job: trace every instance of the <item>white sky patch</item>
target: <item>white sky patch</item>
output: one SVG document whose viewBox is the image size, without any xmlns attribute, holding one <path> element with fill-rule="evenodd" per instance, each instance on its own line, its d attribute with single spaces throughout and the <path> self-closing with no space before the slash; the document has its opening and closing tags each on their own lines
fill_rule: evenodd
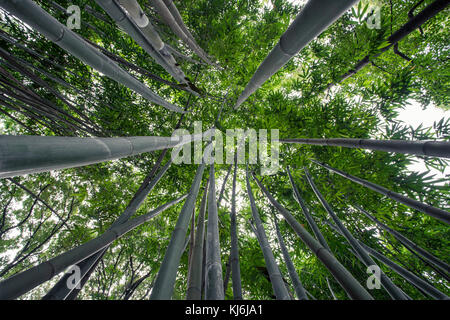
<svg viewBox="0 0 450 320">
<path fill-rule="evenodd" d="M 444 117 L 450 117 L 450 111 L 445 111 L 431 104 L 423 111 L 419 103 L 413 100 L 408 100 L 409 105 L 404 108 L 404 109 L 399 111 L 399 115 L 397 119 L 415 127 L 419 126 L 421 123 L 425 127 L 432 126 L 434 122 L 439 120 Z"/>
<path fill-rule="evenodd" d="M 414 128 L 417 128 L 421 123 L 424 128 L 432 127 L 434 122 L 437 122 L 444 117 L 449 119 L 450 115 L 450 111 L 445 111 L 442 109 L 438 108 L 431 104 L 427 106 L 426 110 L 423 110 L 418 102 L 413 100 L 408 100 L 409 105 L 407 105 L 403 110 L 398 110 L 399 114 L 396 119 L 401 121 L 408 125 L 410 125 Z M 415 163 L 408 165 L 407 167 L 410 171 L 423 172 L 428 171 L 423 160 L 417 158 Z M 432 168 L 429 168 L 431 174 L 436 174 L 435 178 L 443 178 L 450 175 L 450 167 L 445 167 L 444 174 Z"/>
</svg>

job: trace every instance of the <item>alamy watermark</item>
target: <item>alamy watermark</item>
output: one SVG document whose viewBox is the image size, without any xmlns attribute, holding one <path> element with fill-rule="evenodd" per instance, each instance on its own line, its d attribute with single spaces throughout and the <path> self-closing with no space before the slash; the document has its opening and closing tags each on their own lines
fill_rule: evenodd
<svg viewBox="0 0 450 320">
<path fill-rule="evenodd" d="M 79 266 L 77 265 L 73 265 L 68 268 L 67 273 L 74 273 L 67 278 L 66 283 L 67 288 L 71 290 L 76 289 L 81 289 L 80 283 L 81 279 L 81 271 Z"/>
<path fill-rule="evenodd" d="M 172 136 L 172 141 L 179 141 L 179 144 L 172 149 L 172 160 L 174 164 L 201 164 L 203 160 L 208 164 L 216 163 L 217 164 L 233 164 L 235 160 L 239 164 L 261 164 L 261 175 L 269 175 L 277 173 L 279 169 L 279 129 L 270 129 L 270 143 L 268 140 L 268 129 L 256 129 L 226 129 L 225 134 L 217 129 L 207 131 L 202 134 L 202 122 L 198 121 L 194 123 L 194 135 L 191 135 L 187 129 L 177 129 Z M 208 142 L 212 141 L 203 151 L 202 142 Z M 248 145 L 248 157 L 246 160 L 246 145 Z M 191 143 L 193 143 L 193 156 Z M 225 149 L 224 146 L 224 135 L 225 137 Z M 180 142 L 180 135 L 182 138 Z"/>
<path fill-rule="evenodd" d="M 371 290 L 374 289 L 380 289 L 381 287 L 381 281 L 380 279 L 381 275 L 381 271 L 379 266 L 375 265 L 372 265 L 368 266 L 366 271 L 368 274 L 372 274 L 368 277 L 366 284 L 367 288 Z"/>
<path fill-rule="evenodd" d="M 81 11 L 79 6 L 77 5 L 71 5 L 67 8 L 66 12 L 70 15 L 66 21 L 66 25 L 70 30 L 75 29 L 81 29 Z"/>
<path fill-rule="evenodd" d="M 355 24 L 360 24 L 365 22 L 367 27 L 370 29 L 381 29 L 381 11 L 382 5 L 377 1 L 366 0 L 358 3 L 358 5 L 351 10 L 354 18 L 357 20 L 352 22 Z"/>
</svg>

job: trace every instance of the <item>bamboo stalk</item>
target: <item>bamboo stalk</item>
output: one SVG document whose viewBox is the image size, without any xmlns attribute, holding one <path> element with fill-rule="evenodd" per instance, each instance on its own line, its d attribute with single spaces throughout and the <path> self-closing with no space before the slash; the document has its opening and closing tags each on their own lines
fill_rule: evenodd
<svg viewBox="0 0 450 320">
<path fill-rule="evenodd" d="M 166 101 L 152 91 L 142 83 L 121 68 L 113 61 L 90 45 L 78 35 L 59 22 L 31 0 L 12 1 L 10 0 L 0 0 L 0 6 L 10 13 L 14 15 L 27 24 L 37 30 L 53 42 L 85 63 L 112 79 L 122 84 L 141 95 L 148 100 L 164 107 L 172 111 L 183 113 L 182 109 Z"/>
<path fill-rule="evenodd" d="M 186 198 L 186 194 L 163 205 L 148 213 L 131 220 L 125 223 L 110 229 L 100 236 L 62 254 L 23 272 L 17 274 L 0 282 L 0 299 L 14 299 L 20 296 L 44 282 L 49 280 L 55 275 L 61 272 L 68 267 L 77 263 L 101 250 L 123 235 L 156 216 L 168 208 Z"/>
<path fill-rule="evenodd" d="M 174 230 L 172 233 L 171 239 L 156 279 L 151 293 L 150 300 L 168 300 L 171 298 L 178 268 L 181 257 L 183 252 L 183 248 L 191 214 L 193 213 L 194 208 L 200 185 L 205 167 L 205 162 L 198 166 L 189 194 L 182 208 Z"/>
<path fill-rule="evenodd" d="M 424 249 L 420 247 L 410 240 L 395 230 L 389 227 L 381 222 L 362 208 L 354 204 L 353 206 L 384 230 L 391 234 L 402 244 L 409 250 L 415 252 L 424 258 L 428 262 L 441 270 L 445 274 L 449 272 L 450 268 L 448 264 L 441 260 L 436 257 Z"/>
<path fill-rule="evenodd" d="M 277 300 L 290 300 L 290 297 L 285 285 L 280 271 L 270 246 L 256 206 L 252 190 L 250 185 L 248 165 L 247 164 L 246 175 L 247 191 L 250 203 L 252 214 L 253 219 L 255 224 L 255 232 L 257 236 L 264 258 L 265 262 L 269 275 L 273 290 Z"/>
<path fill-rule="evenodd" d="M 59 137 L 55 136 L 16 136 L 0 135 L 0 178 L 10 177 L 20 175 L 82 166 L 125 157 L 136 155 L 141 153 L 170 148 L 197 140 L 202 139 L 202 135 L 197 135 L 170 137 L 159 137 L 155 136 L 141 137 L 99 138 Z"/>
<path fill-rule="evenodd" d="M 361 247 L 353 236 L 346 228 L 334 212 L 334 211 L 330 206 L 316 186 L 308 170 L 305 167 L 304 169 L 308 182 L 322 205 L 326 211 L 331 217 L 337 226 L 340 231 L 346 239 L 350 245 L 357 254 L 358 259 L 367 267 L 373 266 L 377 266 L 374 260 L 370 258 L 366 251 Z M 407 298 L 397 286 L 381 271 L 380 274 L 380 278 L 381 284 L 386 290 L 389 294 L 394 300 L 407 300 Z"/>
<path fill-rule="evenodd" d="M 235 156 L 233 177 L 232 188 L 231 209 L 230 220 L 230 236 L 231 240 L 230 257 L 230 261 L 232 273 L 232 277 L 233 295 L 234 300 L 243 300 L 242 291 L 240 271 L 239 254 L 239 250 L 237 229 L 236 214 L 236 188 L 237 166 L 237 152 Z"/>
<path fill-rule="evenodd" d="M 292 261 L 280 231 L 277 219 L 274 213 L 274 222 L 276 230 L 277 237 L 283 256 L 288 272 L 295 290 L 298 300 L 308 300 L 308 298 L 301 282 L 298 274 Z"/>
<path fill-rule="evenodd" d="M 396 140 L 384 140 L 362 139 L 336 138 L 332 138 L 328 139 L 280 139 L 279 141 L 283 143 L 289 143 L 302 144 L 326 146 L 335 146 L 351 148 L 358 148 L 390 152 L 437 157 L 450 158 L 450 142 L 442 141 L 418 141 Z"/>
<path fill-rule="evenodd" d="M 210 166 L 209 180 L 210 178 L 208 197 L 208 216 L 206 250 L 205 293 L 205 300 L 224 300 L 224 294 L 222 272 L 220 245 L 218 222 L 218 214 L 216 196 L 214 162 Z"/>
<path fill-rule="evenodd" d="M 272 50 L 258 68 L 239 97 L 234 108 L 236 109 L 254 92 L 268 79 L 280 69 L 295 55 L 336 20 L 349 8 L 358 0 L 343 0 L 339 1 L 333 0 L 320 0 L 322 1 L 309 0 L 303 8 Z"/>
<path fill-rule="evenodd" d="M 273 197 L 256 177 L 254 173 L 252 173 L 255 181 L 271 203 L 282 215 L 300 238 L 310 249 L 331 273 L 337 281 L 347 293 L 351 299 L 372 300 L 372 297 L 366 290 L 332 254 L 310 235 L 306 229 L 293 217 L 291 213 L 275 200 Z"/>
<path fill-rule="evenodd" d="M 308 209 L 305 204 L 291 175 L 289 167 L 287 165 L 287 171 L 293 192 L 293 196 L 294 198 L 299 204 L 316 238 L 324 248 L 331 252 L 331 250 L 328 245 L 328 244 L 323 236 L 314 220 L 310 214 Z"/>
<path fill-rule="evenodd" d="M 198 217 L 197 228 L 194 243 L 192 257 L 191 262 L 189 266 L 189 272 L 187 288 L 186 295 L 186 300 L 201 300 L 202 286 L 202 275 L 203 253 L 203 247 L 205 236 L 205 215 L 206 211 L 207 199 L 209 180 L 207 180 L 204 190 L 203 196 L 201 201 L 199 214 Z"/>
<path fill-rule="evenodd" d="M 374 183 L 368 181 L 349 174 L 343 171 L 339 170 L 320 162 L 315 160 L 310 160 L 314 163 L 328 170 L 336 173 L 352 181 L 370 189 L 383 195 L 391 199 L 406 205 L 412 208 L 422 212 L 430 216 L 440 220 L 450 225 L 450 213 L 446 211 L 429 205 L 407 197 L 395 192 L 389 190 L 385 188 Z"/>
</svg>

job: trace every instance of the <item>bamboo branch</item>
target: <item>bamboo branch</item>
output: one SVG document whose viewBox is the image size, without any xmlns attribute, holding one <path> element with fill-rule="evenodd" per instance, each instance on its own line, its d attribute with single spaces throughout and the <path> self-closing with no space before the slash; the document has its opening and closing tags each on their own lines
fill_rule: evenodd
<svg viewBox="0 0 450 320">
<path fill-rule="evenodd" d="M 437 14 L 445 9 L 449 5 L 450 1 L 448 0 L 435 0 L 423 10 L 418 14 L 411 19 L 398 30 L 386 40 L 390 43 L 381 49 L 378 54 L 372 55 L 368 55 L 355 64 L 353 68 L 343 75 L 336 81 L 328 85 L 326 89 L 329 89 L 336 84 L 341 82 L 355 74 L 370 62 L 388 50 L 397 43 L 403 39 L 426 22 L 431 19 Z"/>
</svg>

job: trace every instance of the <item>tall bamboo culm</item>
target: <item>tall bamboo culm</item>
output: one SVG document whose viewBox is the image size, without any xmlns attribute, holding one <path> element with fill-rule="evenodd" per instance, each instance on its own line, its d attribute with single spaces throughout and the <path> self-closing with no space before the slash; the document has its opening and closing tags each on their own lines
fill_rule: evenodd
<svg viewBox="0 0 450 320">
<path fill-rule="evenodd" d="M 151 300 L 167 300 L 171 299 L 176 278 L 177 272 L 181 257 L 183 253 L 186 234 L 191 216 L 193 213 L 205 166 L 204 162 L 198 166 L 198 167 L 192 184 L 189 193 L 181 211 L 174 230 L 159 271 L 154 284 L 150 297 Z"/>
<path fill-rule="evenodd" d="M 247 164 L 246 175 L 247 191 L 250 203 L 252 214 L 253 219 L 255 226 L 255 231 L 262 251 L 272 287 L 277 300 L 290 300 L 290 297 L 285 285 L 284 281 L 271 249 L 263 226 L 256 206 L 252 190 L 250 185 L 248 165 Z"/>
<path fill-rule="evenodd" d="M 230 255 L 231 255 L 230 262 L 231 264 L 232 278 L 233 296 L 235 300 L 243 300 L 242 291 L 240 271 L 239 252 L 239 248 L 237 228 L 236 213 L 236 188 L 237 166 L 237 154 L 236 152 L 234 162 L 234 167 L 232 187 L 231 209 L 230 220 L 230 232 L 231 244 Z"/>
<path fill-rule="evenodd" d="M 275 208 L 279 211 L 300 238 L 310 249 L 331 273 L 337 281 L 347 293 L 351 299 L 368 300 L 373 300 L 372 296 L 367 291 L 350 273 L 334 256 L 334 255 L 321 245 L 317 240 L 313 238 L 303 226 L 293 217 L 291 213 L 280 204 L 278 203 L 257 178 L 253 172 L 253 177 L 256 182 L 262 191 Z"/>
<path fill-rule="evenodd" d="M 258 68 L 245 88 L 239 97 L 234 108 L 236 109 L 254 92 L 268 79 L 286 64 L 290 59 L 307 45 L 343 14 L 347 10 L 358 0 L 342 0 L 338 1 L 332 0 L 320 0 L 322 1 L 309 0 L 283 35 L 281 36 L 279 41 Z"/>
<path fill-rule="evenodd" d="M 0 135 L 0 144 L 2 147 L 0 150 L 0 178 L 6 178 L 21 175 L 68 168 L 78 167 L 135 155 L 147 152 L 171 148 L 202 139 L 202 134 L 197 135 L 190 135 L 175 137 L 160 137 L 156 136 L 136 137 L 106 138 L 99 138 L 91 137 L 87 138 L 52 136 L 26 136 Z"/>
<path fill-rule="evenodd" d="M 194 243 L 192 256 L 189 267 L 188 279 L 186 296 L 186 300 L 201 300 L 202 288 L 202 275 L 203 253 L 203 249 L 205 229 L 205 219 L 207 200 L 209 180 L 207 180 L 202 198 L 198 217 L 197 226 Z"/>
<path fill-rule="evenodd" d="M 214 162 L 210 166 L 210 177 L 208 197 L 208 215 L 206 251 L 205 290 L 205 300 L 224 300 L 223 280 L 219 237 L 218 218 L 218 212 L 216 196 L 215 177 Z"/>
<path fill-rule="evenodd" d="M 450 213 L 444 210 L 437 208 L 407 197 L 395 192 L 389 190 L 383 187 L 376 184 L 349 174 L 343 171 L 334 168 L 324 163 L 314 160 L 310 160 L 314 163 L 332 172 L 334 172 L 350 180 L 370 189 L 379 193 L 391 199 L 401 203 L 412 208 L 422 212 L 439 220 L 448 224 L 450 224 Z"/>
<path fill-rule="evenodd" d="M 296 293 L 298 300 L 308 300 L 308 298 L 301 282 L 298 274 L 292 261 L 283 239 L 282 235 L 280 231 L 276 215 L 274 215 L 274 222 L 277 236 L 281 251 L 290 277 Z"/>
<path fill-rule="evenodd" d="M 396 140 L 384 140 L 362 139 L 340 138 L 318 139 L 297 138 L 295 139 L 280 139 L 280 142 L 287 143 L 312 145 L 327 146 L 336 146 L 350 148 L 357 148 L 397 153 L 419 155 L 437 157 L 450 158 L 450 142 L 442 141 L 418 141 Z"/>
<path fill-rule="evenodd" d="M 366 267 L 377 266 L 375 262 L 358 243 L 352 235 L 346 228 L 334 212 L 334 211 L 330 206 L 316 186 L 308 170 L 305 168 L 306 177 L 311 187 L 325 210 L 331 217 L 335 223 L 342 234 L 356 253 L 358 258 Z M 407 298 L 397 286 L 381 271 L 380 274 L 380 280 L 382 285 L 394 300 L 407 300 Z"/>
</svg>

